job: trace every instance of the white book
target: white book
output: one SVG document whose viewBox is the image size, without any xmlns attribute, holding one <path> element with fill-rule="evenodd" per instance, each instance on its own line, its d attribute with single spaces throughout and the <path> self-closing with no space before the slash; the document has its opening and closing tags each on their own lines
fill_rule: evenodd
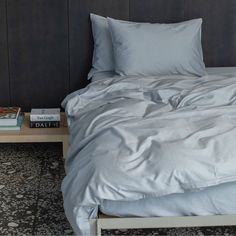
<svg viewBox="0 0 236 236">
<path fill-rule="evenodd" d="M 30 120 L 31 121 L 60 121 L 60 108 L 53 108 L 49 109 L 31 109 Z"/>
</svg>

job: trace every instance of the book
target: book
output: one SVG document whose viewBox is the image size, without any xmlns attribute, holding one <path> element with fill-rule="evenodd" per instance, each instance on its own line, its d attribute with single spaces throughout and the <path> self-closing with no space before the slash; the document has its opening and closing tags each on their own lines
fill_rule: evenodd
<svg viewBox="0 0 236 236">
<path fill-rule="evenodd" d="M 59 128 L 60 126 L 60 121 L 30 121 L 30 128 Z"/>
<path fill-rule="evenodd" d="M 51 109 L 32 109 L 31 112 L 30 117 L 30 121 L 60 121 L 60 108 L 53 108 Z"/>
<path fill-rule="evenodd" d="M 20 131 L 24 118 L 24 114 L 22 113 L 18 116 L 17 120 L 17 124 L 12 126 L 10 125 L 11 126 L 7 126 L 3 125 L 5 126 L 0 126 L 0 131 Z"/>
<path fill-rule="evenodd" d="M 17 125 L 17 121 L 21 108 L 19 107 L 0 107 L 0 126 L 15 126 Z"/>
</svg>

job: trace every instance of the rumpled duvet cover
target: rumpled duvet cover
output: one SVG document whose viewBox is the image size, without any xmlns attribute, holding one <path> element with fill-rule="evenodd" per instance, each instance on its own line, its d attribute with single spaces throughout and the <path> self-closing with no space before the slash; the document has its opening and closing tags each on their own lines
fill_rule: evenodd
<svg viewBox="0 0 236 236">
<path fill-rule="evenodd" d="M 205 76 L 201 78 L 181 76 L 135 77 L 108 77 L 104 79 L 94 81 L 85 88 L 68 95 L 63 102 L 68 119 L 70 134 L 70 143 L 68 155 L 66 162 L 66 176 L 62 184 L 65 212 L 75 232 L 81 235 L 90 235 L 88 219 L 95 218 L 97 214 L 98 208 L 104 199 L 128 201 L 152 197 L 165 196 L 174 193 L 184 193 L 190 191 L 196 191 L 223 183 L 236 181 L 236 77 L 229 76 Z"/>
</svg>

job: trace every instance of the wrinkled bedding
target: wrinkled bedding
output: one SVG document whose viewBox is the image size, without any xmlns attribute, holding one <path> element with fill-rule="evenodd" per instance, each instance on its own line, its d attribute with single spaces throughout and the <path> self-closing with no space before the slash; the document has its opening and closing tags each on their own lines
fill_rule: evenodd
<svg viewBox="0 0 236 236">
<path fill-rule="evenodd" d="M 208 187 L 230 182 L 236 181 L 236 147 L 235 143 L 236 131 L 236 76 L 215 76 L 211 75 L 200 78 L 181 76 L 135 77 L 111 77 L 93 82 L 83 89 L 70 94 L 63 102 L 67 114 L 70 132 L 70 146 L 66 163 L 66 176 L 62 185 L 64 200 L 65 212 L 75 232 L 84 235 L 89 234 L 89 228 L 88 219 L 96 217 L 99 204 L 106 200 L 130 201 L 153 197 L 160 197 L 175 193 L 198 191 Z"/>
<path fill-rule="evenodd" d="M 139 200 L 133 201 L 121 201 L 103 200 L 99 207 L 99 211 L 106 215 L 122 217 L 142 217 L 185 216 L 195 216 L 218 215 L 236 215 L 236 182 L 230 182 L 206 188 L 200 191 L 170 194 L 166 196 L 161 197 L 157 197 L 145 198 Z"/>
</svg>

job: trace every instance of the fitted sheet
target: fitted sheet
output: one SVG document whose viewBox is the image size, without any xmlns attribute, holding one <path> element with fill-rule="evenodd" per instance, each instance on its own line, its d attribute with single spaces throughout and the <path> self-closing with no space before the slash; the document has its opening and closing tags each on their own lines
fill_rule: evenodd
<svg viewBox="0 0 236 236">
<path fill-rule="evenodd" d="M 172 216 L 207 215 L 230 214 L 236 214 L 236 182 L 232 182 L 230 183 L 222 184 L 217 186 L 209 187 L 201 191 L 195 192 L 190 192 L 175 194 L 170 195 L 158 198 L 145 198 L 140 200 L 132 201 L 116 201 L 104 200 L 100 206 L 99 209 L 102 213 L 113 216 L 126 217 L 147 217 L 168 216 Z"/>
</svg>

